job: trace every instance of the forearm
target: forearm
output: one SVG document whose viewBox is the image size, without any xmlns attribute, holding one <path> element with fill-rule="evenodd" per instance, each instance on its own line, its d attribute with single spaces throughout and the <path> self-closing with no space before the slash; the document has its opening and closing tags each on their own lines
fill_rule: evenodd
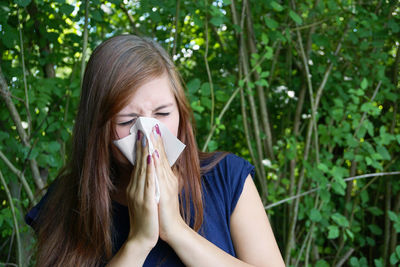
<svg viewBox="0 0 400 267">
<path fill-rule="evenodd" d="M 174 235 L 167 241 L 174 250 L 181 260 L 186 266 L 252 266 L 245 263 L 236 258 L 222 250 L 189 227 L 185 225 L 182 230 L 178 231 L 178 234 Z"/>
<path fill-rule="evenodd" d="M 107 265 L 107 267 L 121 267 L 130 266 L 128 267 L 135 266 L 142 266 L 145 260 L 151 249 L 149 249 L 144 246 L 139 242 L 131 240 L 127 240 L 117 253 Z"/>
</svg>

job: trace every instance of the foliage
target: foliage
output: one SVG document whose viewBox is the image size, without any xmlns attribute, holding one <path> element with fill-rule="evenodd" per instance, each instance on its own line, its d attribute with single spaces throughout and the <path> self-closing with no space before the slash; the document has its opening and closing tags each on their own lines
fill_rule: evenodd
<svg viewBox="0 0 400 267">
<path fill-rule="evenodd" d="M 351 266 L 386 266 L 400 262 L 400 247 L 397 240 L 400 229 L 400 189 L 399 174 L 353 179 L 345 178 L 368 174 L 400 171 L 399 61 L 400 1 L 367 1 L 363 2 L 330 0 L 300 1 L 217 0 L 213 1 L 156 1 L 88 0 L 88 24 L 85 25 L 85 2 L 73 0 L 9 0 L 0 2 L 1 97 L 0 114 L 0 169 L 7 182 L 16 208 L 23 249 L 23 265 L 33 264 L 32 256 L 34 241 L 33 232 L 23 223 L 23 214 L 41 197 L 41 189 L 53 180 L 65 162 L 79 97 L 84 27 L 88 29 L 88 54 L 104 39 L 122 33 L 131 33 L 152 37 L 162 44 L 172 56 L 186 83 L 187 94 L 194 112 L 199 147 L 209 150 L 228 150 L 246 158 L 255 165 L 257 172 L 256 181 L 287 266 L 305 265 L 328 266 L 344 262 Z M 0 262 L 17 262 L 13 216 L 3 185 L 0 191 Z M 7 99 L 17 108 L 13 114 Z M 35 198 L 30 197 L 29 190 L 33 191 Z M 303 197 L 294 197 L 305 191 Z M 290 201 L 277 201 L 292 197 Z"/>
</svg>

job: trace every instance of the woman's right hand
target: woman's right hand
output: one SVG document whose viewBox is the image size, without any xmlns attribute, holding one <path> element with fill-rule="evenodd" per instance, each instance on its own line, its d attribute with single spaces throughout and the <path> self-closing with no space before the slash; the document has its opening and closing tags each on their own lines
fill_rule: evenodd
<svg viewBox="0 0 400 267">
<path fill-rule="evenodd" d="M 127 242 L 128 241 L 134 241 L 139 243 L 150 251 L 157 243 L 159 236 L 159 231 L 158 208 L 155 198 L 155 187 L 154 174 L 155 172 L 154 161 L 151 155 L 149 155 L 149 150 L 147 138 L 143 134 L 142 132 L 138 131 L 138 137 L 136 141 L 136 161 L 133 172 L 132 172 L 130 181 L 127 187 L 127 198 L 130 220 L 130 230 Z"/>
</svg>

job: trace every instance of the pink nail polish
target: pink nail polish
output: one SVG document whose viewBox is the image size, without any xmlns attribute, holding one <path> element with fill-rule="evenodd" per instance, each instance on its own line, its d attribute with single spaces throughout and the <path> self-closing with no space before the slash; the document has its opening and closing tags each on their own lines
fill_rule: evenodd
<svg viewBox="0 0 400 267">
<path fill-rule="evenodd" d="M 141 132 L 139 130 L 137 133 L 137 140 L 140 140 L 141 134 Z"/>
<path fill-rule="evenodd" d="M 151 156 L 149 154 L 147 157 L 147 164 L 150 164 L 151 160 Z"/>
<path fill-rule="evenodd" d="M 157 150 L 155 150 L 155 151 L 157 158 L 159 158 L 159 154 Z"/>
<path fill-rule="evenodd" d="M 161 133 L 159 127 L 159 126 L 157 123 L 155 127 L 156 127 L 156 131 L 161 137 Z"/>
</svg>

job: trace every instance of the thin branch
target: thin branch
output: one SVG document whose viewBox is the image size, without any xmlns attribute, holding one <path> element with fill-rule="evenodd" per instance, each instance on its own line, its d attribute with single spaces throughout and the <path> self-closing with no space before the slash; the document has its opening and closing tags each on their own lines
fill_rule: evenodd
<svg viewBox="0 0 400 267">
<path fill-rule="evenodd" d="M 9 94 L 6 93 L 2 91 L 0 91 L 0 94 L 4 95 L 2 96 L 4 97 L 8 97 L 13 98 L 20 102 L 25 103 L 25 100 L 22 99 L 18 97 L 11 94 L 11 92 L 9 92 Z"/>
<path fill-rule="evenodd" d="M 289 233 L 286 247 L 285 252 L 285 262 L 289 262 L 290 258 L 290 252 L 294 242 L 294 237 L 298 211 L 299 202 L 297 198 L 293 206 L 292 214 L 289 225 Z M 317 94 L 314 101 L 314 110 L 318 110 L 319 101 L 328 79 L 330 75 L 331 71 L 333 67 L 333 62 L 330 62 L 329 66 L 325 72 L 323 79 L 317 91 Z M 305 146 L 304 151 L 303 161 L 307 161 L 309 156 L 313 124 L 311 121 L 308 125 L 306 136 L 306 142 Z M 301 169 L 298 181 L 297 190 L 298 195 L 300 193 L 303 185 L 305 172 L 305 166 L 303 165 Z M 336 56 L 339 52 L 342 45 L 343 40 L 349 26 L 348 22 L 347 27 L 342 36 L 338 44 L 334 55 Z"/>
<path fill-rule="evenodd" d="M 208 15 L 207 0 L 205 0 L 205 4 L 206 8 L 205 10 L 206 14 L 205 15 L 205 34 L 206 44 L 204 56 L 204 60 L 206 68 L 210 87 L 211 99 L 211 114 L 210 127 L 212 128 L 214 125 L 214 111 L 215 107 L 214 90 L 212 77 L 208 62 L 208 51 L 209 47 L 208 28 Z"/>
<path fill-rule="evenodd" d="M 355 131 L 353 135 L 353 137 L 355 137 L 362 124 L 365 119 L 367 115 L 367 114 L 366 110 L 363 114 L 361 119 L 356 130 Z M 379 82 L 370 100 L 370 102 L 373 102 L 379 90 L 382 83 L 382 81 L 379 81 Z"/>
<path fill-rule="evenodd" d="M 275 160 L 272 144 L 272 135 L 270 123 L 267 103 L 266 101 L 267 97 L 265 96 L 264 89 L 261 85 L 256 85 L 261 114 L 261 118 L 263 130 L 264 134 L 265 132 L 266 138 L 264 143 L 265 145 L 265 149 L 269 157 L 273 160 Z M 247 21 L 248 37 L 250 45 L 249 44 L 250 49 L 250 53 L 258 53 L 255 41 L 255 38 L 253 26 L 253 22 L 251 18 L 250 3 L 246 0 L 244 2 L 246 6 L 247 14 Z M 261 80 L 259 73 L 256 71 L 254 74 L 256 80 Z"/>
<path fill-rule="evenodd" d="M 314 101 L 314 96 L 311 78 L 311 74 L 308 65 L 308 59 L 306 55 L 303 47 L 302 38 L 300 33 L 298 29 L 296 32 L 298 37 L 298 43 L 300 48 L 300 52 L 303 63 L 304 70 L 304 74 L 305 74 L 309 92 L 311 107 L 311 123 L 313 124 L 315 143 L 316 148 L 315 150 L 317 163 L 319 163 L 319 154 L 318 137 L 318 133 L 316 120 L 315 115 L 316 117 L 316 109 Z"/>
<path fill-rule="evenodd" d="M 264 207 L 265 209 L 269 209 L 275 207 L 292 200 L 297 199 L 312 193 L 320 190 L 324 188 L 328 188 L 332 186 L 330 183 L 325 186 L 327 187 L 317 187 L 308 191 L 296 195 L 276 202 L 271 204 Z M 393 171 L 395 172 L 391 172 L 377 173 L 367 174 L 351 177 L 345 178 L 344 180 L 345 182 L 350 181 L 368 178 L 373 177 L 378 177 L 392 175 L 400 175 L 400 171 Z"/>
<path fill-rule="evenodd" d="M 346 253 L 338 262 L 335 267 L 340 267 L 345 263 L 355 250 L 354 248 L 350 248 Z"/>
<path fill-rule="evenodd" d="M 23 173 L 14 166 L 8 159 L 0 149 L 0 157 L 4 162 L 9 169 L 18 177 L 21 183 L 24 188 L 25 192 L 26 192 L 31 203 L 35 204 L 37 203 L 32 192 L 30 187 Z"/>
<path fill-rule="evenodd" d="M 291 31 L 296 31 L 305 29 L 314 27 L 325 22 L 326 21 L 327 21 L 331 18 L 326 18 L 328 19 L 325 19 L 309 24 L 297 27 L 291 28 L 288 29 Z"/>
<path fill-rule="evenodd" d="M 132 31 L 134 33 L 139 36 L 140 34 L 140 33 L 136 27 L 135 25 L 135 21 L 132 15 L 131 15 L 123 2 L 123 0 L 120 5 L 120 7 L 126 15 L 131 25 Z"/>
<path fill-rule="evenodd" d="M 86 62 L 85 63 L 86 57 L 87 48 L 88 40 L 88 22 L 89 10 L 89 6 L 90 0 L 85 0 L 85 14 L 84 25 L 83 38 L 83 42 L 81 68 L 81 86 L 82 86 L 85 68 Z"/>
<path fill-rule="evenodd" d="M 24 50 L 22 34 L 22 26 L 20 22 L 19 13 L 19 8 L 17 9 L 17 13 L 18 23 L 20 44 L 22 65 L 23 74 L 24 90 L 25 95 L 25 99 L 24 104 L 25 102 L 25 107 L 27 114 L 28 128 L 27 126 L 28 131 L 28 135 L 30 135 L 32 126 L 32 120 L 29 108 L 29 98 L 27 85 L 26 74 L 25 64 L 24 55 Z"/>
<path fill-rule="evenodd" d="M 2 94 L 0 94 L 3 98 L 13 120 L 22 143 L 26 147 L 30 148 L 29 139 L 22 125 L 21 119 L 17 110 L 15 106 L 10 97 L 11 93 L 10 92 L 6 81 L 4 77 L 0 65 L 0 91 L 2 91 Z M 29 160 L 32 172 L 32 175 L 37 186 L 39 190 L 43 189 L 44 185 L 40 175 L 37 163 L 35 159 L 31 159 Z"/>
<path fill-rule="evenodd" d="M 229 107 L 233 100 L 237 94 L 241 89 L 241 87 L 239 87 L 235 89 L 231 96 L 226 103 L 224 107 L 218 116 L 218 120 L 221 121 L 223 116 Z M 249 82 L 249 78 L 256 69 L 259 66 L 263 63 L 266 58 L 265 53 L 261 58 L 255 65 L 247 75 L 242 79 L 239 79 L 247 82 Z M 205 151 L 215 131 L 216 127 L 216 125 L 213 125 L 206 139 L 206 141 L 202 149 L 203 153 Z"/>
<path fill-rule="evenodd" d="M 20 236 L 19 227 L 16 213 L 12 197 L 6 182 L 0 169 L 0 180 L 4 188 L 10 207 L 13 219 L 13 221 L 17 242 L 17 249 L 16 253 L 17 263 L 18 266 L 22 266 L 22 248 Z"/>
<path fill-rule="evenodd" d="M 252 122 L 254 130 L 254 134 L 255 138 L 257 151 L 258 161 L 254 162 L 254 163 L 259 165 L 261 175 L 260 179 L 261 185 L 262 196 L 266 198 L 267 196 L 267 190 L 265 170 L 262 164 L 263 154 L 261 142 L 260 133 L 259 121 L 252 89 L 249 80 L 249 67 L 246 50 L 246 46 L 244 40 L 243 31 L 238 36 L 240 41 L 239 46 L 239 52 L 241 64 L 242 64 L 244 73 L 247 78 L 246 82 L 247 90 L 250 92 L 246 95 L 248 96 L 251 115 Z M 238 25 L 238 21 L 235 4 L 234 0 L 231 1 L 232 18 L 234 24 Z M 242 11 L 243 12 L 241 21 L 243 21 L 244 12 L 246 7 L 243 4 Z M 243 26 L 241 28 L 243 29 Z"/>
<path fill-rule="evenodd" d="M 176 3 L 176 7 L 175 24 L 175 30 L 173 44 L 173 51 L 172 56 L 175 56 L 176 54 L 177 44 L 178 46 L 177 41 L 178 37 L 179 23 L 180 3 L 180 0 L 177 0 Z"/>
<path fill-rule="evenodd" d="M 240 91 L 241 87 L 238 87 L 233 93 L 226 103 L 222 110 L 217 118 L 220 122 L 228 109 L 230 105 L 236 96 L 239 91 Z M 214 124 L 211 129 L 208 135 L 205 143 L 203 146 L 202 151 L 204 152 L 206 149 L 208 145 L 208 144 L 211 140 L 211 138 L 217 126 L 217 125 Z"/>
</svg>

